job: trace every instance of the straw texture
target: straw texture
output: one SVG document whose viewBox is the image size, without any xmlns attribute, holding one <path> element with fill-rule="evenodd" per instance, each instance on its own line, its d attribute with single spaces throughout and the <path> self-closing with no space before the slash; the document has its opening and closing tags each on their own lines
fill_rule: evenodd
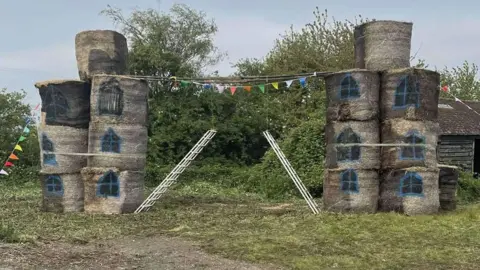
<svg viewBox="0 0 480 270">
<path fill-rule="evenodd" d="M 121 76 L 96 75 L 93 79 L 92 84 L 91 107 L 91 122 L 97 122 L 117 124 L 147 125 L 147 104 L 149 87 L 146 80 L 132 78 Z"/>
<path fill-rule="evenodd" d="M 42 210 L 48 212 L 66 213 L 67 212 L 82 212 L 84 208 L 84 193 L 82 176 L 79 172 L 74 174 L 41 174 L 40 177 L 43 197 Z"/>
<path fill-rule="evenodd" d="M 391 70 L 382 73 L 382 83 L 380 95 L 381 97 L 381 112 L 382 120 L 401 118 L 409 120 L 428 121 L 436 121 L 438 117 L 438 112 L 440 76 L 437 72 L 424 69 L 410 68 Z"/>
<path fill-rule="evenodd" d="M 335 73 L 325 77 L 327 100 L 327 122 L 336 121 L 347 121 L 354 120 L 363 121 L 377 119 L 379 112 L 379 100 L 380 78 L 379 73 L 360 69 L 354 69 Z"/>
<path fill-rule="evenodd" d="M 121 34 L 115 31 L 107 30 L 91 30 L 78 33 L 75 38 L 75 45 L 77 65 L 79 73 L 79 77 L 83 80 L 90 81 L 95 74 L 124 74 L 127 70 L 127 64 L 128 48 L 126 38 Z"/>
<path fill-rule="evenodd" d="M 323 188 L 323 201 L 325 210 L 336 212 L 345 212 L 372 213 L 376 212 L 379 198 L 379 176 L 377 170 L 354 170 L 358 183 L 358 192 L 345 192 L 342 188 L 342 174 L 346 170 L 332 169 L 325 170 L 325 178 Z"/>
<path fill-rule="evenodd" d="M 370 147 L 353 146 L 343 147 L 336 142 L 355 143 L 354 137 L 358 138 L 358 142 L 366 144 L 371 143 L 380 143 L 379 128 L 378 121 L 374 120 L 372 121 L 360 121 L 334 122 L 328 123 L 325 128 L 326 152 L 326 158 L 325 162 L 326 168 L 337 168 L 344 169 L 348 168 L 361 169 L 380 169 L 380 147 Z M 342 160 L 346 151 L 352 157 Z M 355 134 L 349 137 L 348 134 L 352 134 L 352 131 Z M 359 157 L 355 159 L 353 156 Z M 359 155 L 355 154 L 359 152 Z"/>
<path fill-rule="evenodd" d="M 405 22 L 382 20 L 384 21 L 374 21 L 365 23 L 355 27 L 354 32 L 355 46 L 355 68 L 374 70 L 384 70 L 400 68 L 405 68 L 410 66 L 410 58 L 412 31 L 413 24 L 409 22 Z"/>
<path fill-rule="evenodd" d="M 87 167 L 81 171 L 85 187 L 85 212 L 90 213 L 115 214 L 128 213 L 133 213 L 143 201 L 144 197 L 144 173 L 136 171 L 120 171 L 116 168 L 110 167 L 111 168 Z M 107 196 L 102 196 L 98 194 L 98 186 L 99 180 L 111 171 L 116 175 L 118 180 L 118 197 Z"/>
<path fill-rule="evenodd" d="M 72 80 L 52 80 L 35 83 L 35 87 L 39 89 L 39 92 L 42 102 L 41 112 L 46 114 L 42 120 L 48 125 L 53 125 L 68 126 L 80 128 L 87 128 L 90 120 L 90 85 L 84 81 Z"/>
</svg>

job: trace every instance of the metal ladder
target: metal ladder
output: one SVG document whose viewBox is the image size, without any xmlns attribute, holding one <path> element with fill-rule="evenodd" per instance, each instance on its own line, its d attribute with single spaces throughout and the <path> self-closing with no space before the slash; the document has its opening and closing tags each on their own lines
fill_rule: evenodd
<svg viewBox="0 0 480 270">
<path fill-rule="evenodd" d="M 268 131 L 264 131 L 263 134 L 273 149 L 280 161 L 284 167 L 297 188 L 300 192 L 303 197 L 314 214 L 319 214 L 318 205 L 313 199 L 313 198 L 301 180 L 296 172 L 293 168 L 288 160 L 285 156 L 273 137 Z"/>
<path fill-rule="evenodd" d="M 212 139 L 216 134 L 217 130 L 208 130 L 186 155 L 174 168 L 158 186 L 154 190 L 140 206 L 136 209 L 134 213 L 139 213 L 143 211 L 148 211 L 163 194 L 165 194 L 169 187 L 174 184 L 179 176 L 191 163 L 203 149 Z"/>
</svg>

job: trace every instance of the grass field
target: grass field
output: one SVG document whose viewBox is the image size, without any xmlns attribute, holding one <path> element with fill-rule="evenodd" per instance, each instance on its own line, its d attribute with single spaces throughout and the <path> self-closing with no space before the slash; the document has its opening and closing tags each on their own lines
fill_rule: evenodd
<svg viewBox="0 0 480 270">
<path fill-rule="evenodd" d="M 457 212 L 432 216 L 407 217 L 398 214 L 350 215 L 329 214 L 311 215 L 302 201 L 268 202 L 254 195 L 243 194 L 235 190 L 218 189 L 206 183 L 199 183 L 173 190 L 148 213 L 112 216 L 73 214 L 60 215 L 40 212 L 40 189 L 37 183 L 28 183 L 22 186 L 0 185 L 0 242 L 26 242 L 30 246 L 39 241 L 60 241 L 80 244 L 125 236 L 149 236 L 156 235 L 179 236 L 199 242 L 205 250 L 228 258 L 263 263 L 272 263 L 292 269 L 478 269 L 480 262 L 480 205 L 461 206 Z"/>
</svg>

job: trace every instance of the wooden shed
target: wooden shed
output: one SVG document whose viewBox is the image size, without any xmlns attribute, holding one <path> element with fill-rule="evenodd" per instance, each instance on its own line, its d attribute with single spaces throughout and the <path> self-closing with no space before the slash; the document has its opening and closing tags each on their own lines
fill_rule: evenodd
<svg viewBox="0 0 480 270">
<path fill-rule="evenodd" d="M 441 130 L 439 137 L 437 151 L 438 159 L 438 163 L 457 166 L 467 172 L 480 173 L 480 115 L 474 111 L 480 112 L 480 102 L 463 101 L 474 110 L 471 110 L 466 106 L 460 102 L 454 100 L 444 99 L 439 99 L 439 111 L 438 120 Z"/>
</svg>

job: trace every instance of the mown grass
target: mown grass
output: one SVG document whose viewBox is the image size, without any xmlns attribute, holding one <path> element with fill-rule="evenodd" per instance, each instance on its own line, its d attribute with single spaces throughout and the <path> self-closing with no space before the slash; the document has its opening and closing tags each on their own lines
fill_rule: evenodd
<svg viewBox="0 0 480 270">
<path fill-rule="evenodd" d="M 175 235 L 198 241 L 207 251 L 235 259 L 272 263 L 292 269 L 477 269 L 480 264 L 480 205 L 465 206 L 456 212 L 431 216 L 407 217 L 399 214 L 387 213 L 371 215 L 310 214 L 302 201 L 292 201 L 290 207 L 271 210 L 262 207 L 274 205 L 255 195 L 246 195 L 234 189 L 219 189 L 207 183 L 195 183 L 173 190 L 148 213 L 110 216 L 78 214 L 66 214 L 62 215 L 40 212 L 40 187 L 35 183 L 28 183 L 22 186 L 0 185 L 0 242 L 49 241 L 66 241 L 80 243 L 127 236 Z"/>
</svg>

